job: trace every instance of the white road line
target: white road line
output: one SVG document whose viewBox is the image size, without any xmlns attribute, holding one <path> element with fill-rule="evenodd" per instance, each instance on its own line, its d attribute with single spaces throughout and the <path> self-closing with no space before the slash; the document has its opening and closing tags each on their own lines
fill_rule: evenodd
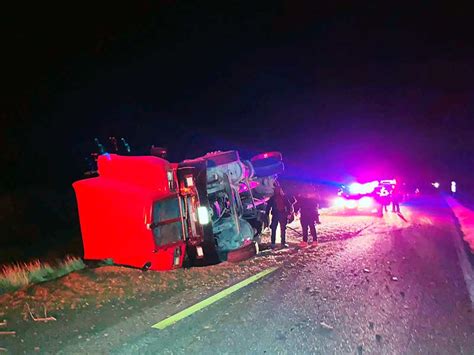
<svg viewBox="0 0 474 355">
<path fill-rule="evenodd" d="M 465 249 L 459 236 L 455 236 L 455 240 L 454 243 L 456 247 L 456 251 L 458 254 L 459 262 L 466 284 L 467 290 L 471 299 L 471 305 L 474 309 L 474 270 L 472 270 L 472 266 L 467 257 Z"/>
<path fill-rule="evenodd" d="M 455 241 L 455 245 L 456 251 L 458 255 L 459 263 L 462 270 L 467 289 L 471 300 L 471 307 L 474 308 L 474 271 L 471 264 L 468 259 L 463 243 L 459 234 L 454 236 Z"/>
<path fill-rule="evenodd" d="M 463 273 L 464 280 L 470 297 L 471 303 L 471 308 L 474 308 L 474 271 L 472 266 L 469 260 L 464 247 L 462 237 L 462 230 L 454 236 L 454 243 L 456 251 L 458 256 L 459 264 Z M 457 221 L 457 218 L 453 211 L 453 216 Z M 449 206 L 451 207 L 450 201 L 447 201 Z M 458 230 L 458 228 L 455 229 Z"/>
</svg>

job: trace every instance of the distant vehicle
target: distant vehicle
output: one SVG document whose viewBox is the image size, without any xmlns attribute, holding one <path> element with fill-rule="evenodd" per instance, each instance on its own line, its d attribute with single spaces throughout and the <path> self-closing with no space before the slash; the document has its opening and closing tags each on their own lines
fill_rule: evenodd
<svg viewBox="0 0 474 355">
<path fill-rule="evenodd" d="M 379 210 L 379 203 L 376 198 L 375 191 L 379 186 L 378 180 L 364 184 L 356 183 L 352 183 L 348 185 L 342 185 L 338 192 L 338 195 L 334 202 L 334 206 L 338 211 L 349 212 L 354 212 L 377 213 Z"/>
<path fill-rule="evenodd" d="M 391 193 L 393 189 L 397 183 L 398 182 L 394 179 L 390 179 L 392 180 L 380 180 L 379 185 L 379 187 L 383 187 L 384 188 Z"/>
<path fill-rule="evenodd" d="M 354 182 L 348 185 L 342 185 L 333 203 L 333 207 L 339 212 L 352 213 L 365 213 L 382 215 L 382 206 L 381 202 L 383 198 L 389 196 L 393 187 L 395 180 L 381 180 L 379 181 L 373 181 L 361 184 L 361 183 Z"/>
</svg>

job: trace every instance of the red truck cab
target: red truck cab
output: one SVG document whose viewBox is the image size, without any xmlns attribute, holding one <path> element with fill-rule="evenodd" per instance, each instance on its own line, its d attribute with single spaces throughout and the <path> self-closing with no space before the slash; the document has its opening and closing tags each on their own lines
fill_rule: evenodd
<svg viewBox="0 0 474 355">
<path fill-rule="evenodd" d="M 181 267 L 186 249 L 186 222 L 183 216 L 183 202 L 179 195 L 176 168 L 166 160 L 153 156 L 122 156 L 111 154 L 100 155 L 98 162 L 98 177 L 81 180 L 73 184 L 77 200 L 84 250 L 84 258 L 90 260 L 112 259 L 114 263 L 155 270 L 167 270 Z"/>
</svg>

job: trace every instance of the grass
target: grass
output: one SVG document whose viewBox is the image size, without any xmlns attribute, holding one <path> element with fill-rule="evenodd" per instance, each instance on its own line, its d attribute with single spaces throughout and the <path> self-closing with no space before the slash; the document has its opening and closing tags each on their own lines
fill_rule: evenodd
<svg viewBox="0 0 474 355">
<path fill-rule="evenodd" d="M 29 285 L 54 279 L 60 277 L 77 270 L 83 269 L 86 266 L 80 258 L 69 256 L 54 265 L 47 263 L 43 263 L 38 260 L 27 263 L 19 263 L 3 266 L 0 271 L 0 294 L 23 288 Z"/>
</svg>

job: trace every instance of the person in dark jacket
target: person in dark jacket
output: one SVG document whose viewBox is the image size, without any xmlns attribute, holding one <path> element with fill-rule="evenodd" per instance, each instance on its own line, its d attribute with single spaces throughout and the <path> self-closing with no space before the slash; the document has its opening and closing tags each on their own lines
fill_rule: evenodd
<svg viewBox="0 0 474 355">
<path fill-rule="evenodd" d="M 308 239 L 308 230 L 309 228 L 312 237 L 312 241 L 313 245 L 317 245 L 317 234 L 316 230 L 315 223 L 320 224 L 319 217 L 318 209 L 319 205 L 319 200 L 317 195 L 315 191 L 314 192 L 299 195 L 296 204 L 294 205 L 294 209 L 295 213 L 300 212 L 300 221 L 302 229 L 303 239 L 303 246 L 307 245 Z"/>
<path fill-rule="evenodd" d="M 399 187 L 396 185 L 394 185 L 391 196 L 392 198 L 392 212 L 399 213 L 400 213 L 400 204 L 402 197 Z"/>
<path fill-rule="evenodd" d="M 390 204 L 390 200 L 389 191 L 383 186 L 379 186 L 374 192 L 373 196 L 376 202 L 377 211 L 377 215 L 380 217 L 384 217 L 384 212 L 387 212 L 388 206 L 389 202 Z"/>
<path fill-rule="evenodd" d="M 274 190 L 274 194 L 269 200 L 266 207 L 266 212 L 267 220 L 271 210 L 272 217 L 270 226 L 271 230 L 271 247 L 275 249 L 276 237 L 276 232 L 278 224 L 280 225 L 281 237 L 281 246 L 284 248 L 289 247 L 286 243 L 286 227 L 288 218 L 293 212 L 293 207 L 290 201 L 286 196 L 280 186 L 276 186 Z"/>
<path fill-rule="evenodd" d="M 384 212 L 388 212 L 388 206 L 390 203 L 390 194 L 388 190 L 384 187 L 383 186 L 380 192 L 380 200 L 382 205 L 383 211 Z"/>
</svg>

